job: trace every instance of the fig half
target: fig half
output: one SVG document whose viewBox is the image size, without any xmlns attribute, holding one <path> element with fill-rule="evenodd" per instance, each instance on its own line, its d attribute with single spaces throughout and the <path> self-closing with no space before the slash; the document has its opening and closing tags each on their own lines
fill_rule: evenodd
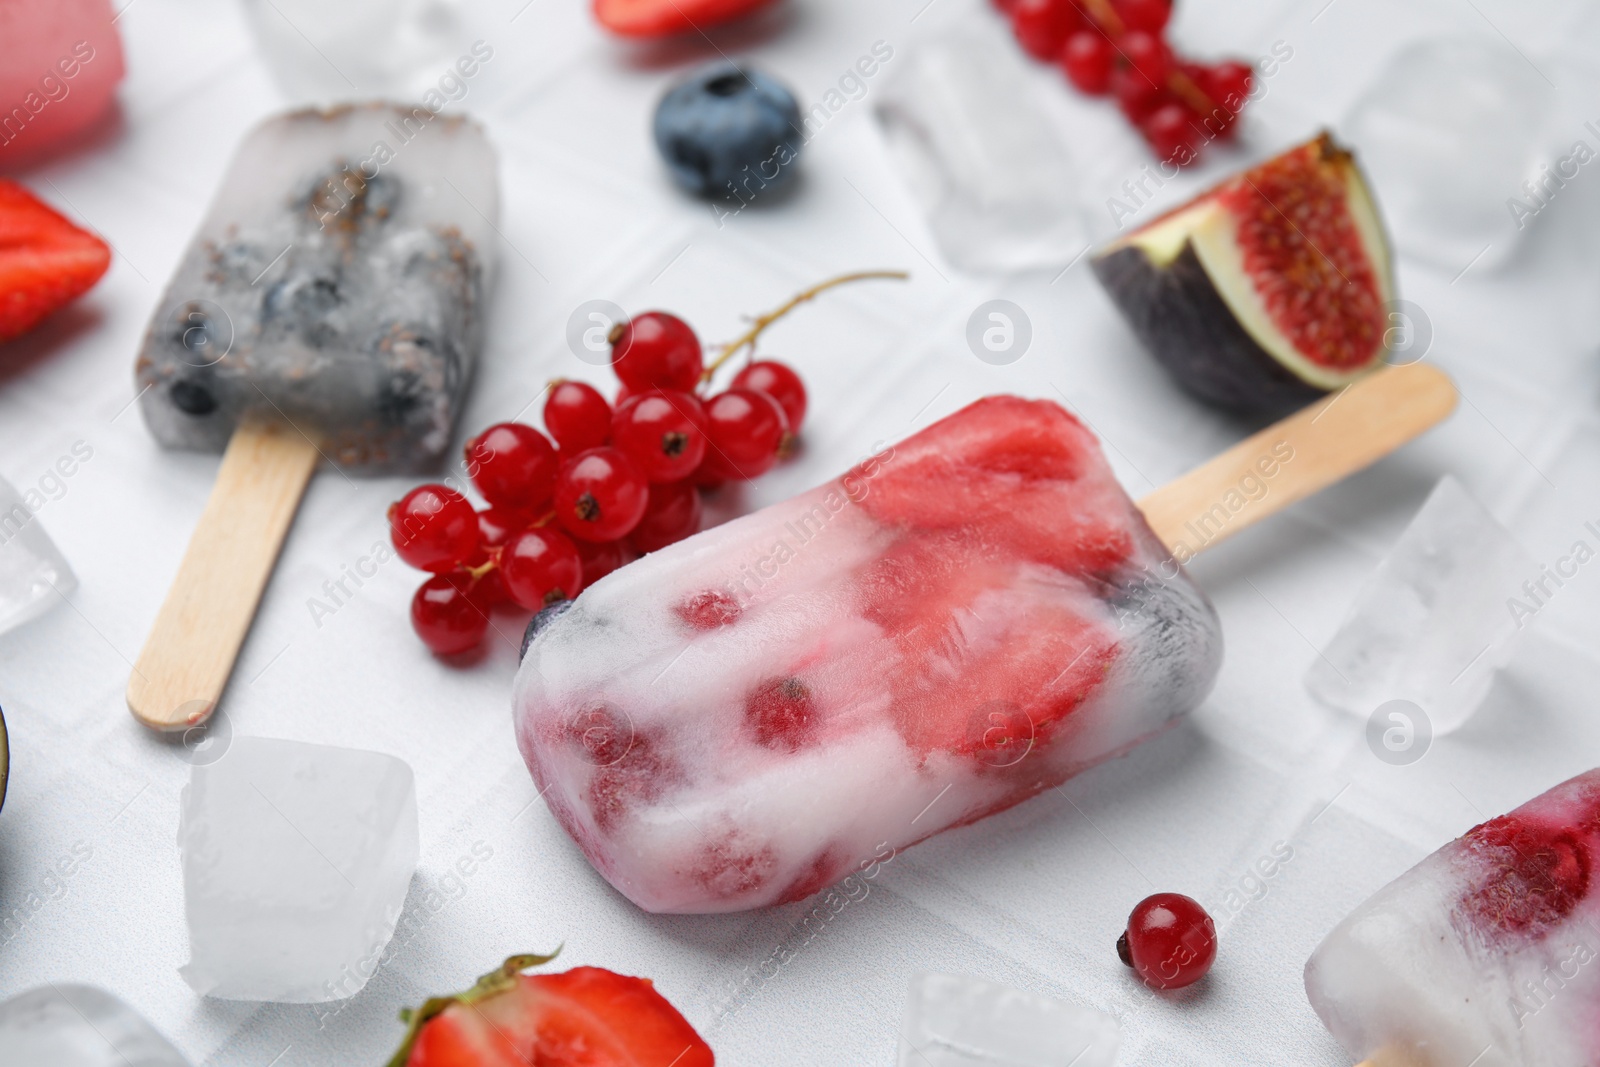
<svg viewBox="0 0 1600 1067">
<path fill-rule="evenodd" d="M 1319 396 L 1342 387 L 1385 362 L 1390 349 L 1389 316 L 1395 296 L 1390 248 L 1374 199 L 1352 155 L 1325 133 L 1237 176 L 1099 250 L 1092 269 L 1142 342 L 1187 390 L 1206 401 L 1238 411 L 1276 415 L 1302 407 Z"/>
</svg>

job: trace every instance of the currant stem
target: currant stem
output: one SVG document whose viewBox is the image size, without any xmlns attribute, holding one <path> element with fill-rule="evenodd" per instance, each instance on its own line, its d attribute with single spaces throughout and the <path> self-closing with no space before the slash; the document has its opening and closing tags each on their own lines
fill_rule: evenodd
<svg viewBox="0 0 1600 1067">
<path fill-rule="evenodd" d="M 818 284 L 802 292 L 775 310 L 757 318 L 752 326 L 744 335 L 724 346 L 722 351 L 703 371 L 700 381 L 702 385 L 710 382 L 716 371 L 738 352 L 747 347 L 753 351 L 756 342 L 765 329 L 803 303 L 813 299 L 822 292 L 835 287 L 861 280 L 884 279 L 904 280 L 910 278 L 907 271 L 865 271 L 841 275 Z"/>
<path fill-rule="evenodd" d="M 1180 70 L 1174 69 L 1168 74 L 1168 87 L 1185 100 L 1188 105 L 1202 116 L 1212 116 L 1217 109 L 1217 105 L 1188 74 Z"/>
<path fill-rule="evenodd" d="M 1127 28 L 1109 0 L 1082 0 L 1082 6 L 1087 9 L 1087 14 L 1099 27 L 1113 37 L 1120 36 Z"/>
</svg>

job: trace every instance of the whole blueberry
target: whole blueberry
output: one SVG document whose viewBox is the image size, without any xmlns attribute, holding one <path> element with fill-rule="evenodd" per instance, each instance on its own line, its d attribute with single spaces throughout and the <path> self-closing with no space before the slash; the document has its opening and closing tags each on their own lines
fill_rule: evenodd
<svg viewBox="0 0 1600 1067">
<path fill-rule="evenodd" d="M 792 93 L 774 79 L 758 71 L 730 63 L 719 63 L 706 67 L 668 92 L 659 104 L 653 122 L 654 139 L 675 181 L 693 194 L 748 201 L 791 180 L 803 136 L 799 107 Z"/>
<path fill-rule="evenodd" d="M 519 656 L 525 658 L 528 649 L 537 635 L 567 611 L 574 602 L 570 600 L 559 600 L 543 608 L 531 618 L 525 630 Z"/>
</svg>

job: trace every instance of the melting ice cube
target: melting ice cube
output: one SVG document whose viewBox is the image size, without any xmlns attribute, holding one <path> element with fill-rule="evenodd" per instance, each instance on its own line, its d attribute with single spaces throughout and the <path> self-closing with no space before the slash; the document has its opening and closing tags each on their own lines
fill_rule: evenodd
<svg viewBox="0 0 1600 1067">
<path fill-rule="evenodd" d="M 1304 682 L 1313 696 L 1332 706 L 1365 717 L 1390 700 L 1411 700 L 1424 711 L 1436 735 L 1462 726 L 1486 696 L 1497 670 L 1508 662 L 1521 630 L 1507 603 L 1538 567 L 1508 532 L 1454 479 L 1447 476 L 1441 481 L 1378 568 L 1323 654 L 1312 664 Z"/>
<path fill-rule="evenodd" d="M 111 994 L 90 986 L 58 983 L 25 992 L 0 1003 L 0 1067 L 190 1067 L 188 1061 L 137 1013 Z"/>
<path fill-rule="evenodd" d="M 51 540 L 37 517 L 14 487 L 0 477 L 0 634 L 9 631 L 43 613 L 77 587 L 76 578 L 64 558 Z"/>
<path fill-rule="evenodd" d="M 420 853 L 414 775 L 404 760 L 378 753 L 282 740 L 236 737 L 220 760 L 193 767 L 182 797 L 179 832 L 192 959 L 179 971 L 194 991 L 219 998 L 313 1003 L 346 998 L 358 992 L 375 971 L 396 926 Z"/>
<path fill-rule="evenodd" d="M 1115 1020 L 1101 1012 L 970 977 L 928 973 L 916 976 L 911 984 L 899 1049 L 898 1067 L 1112 1067 L 1119 1041 Z"/>
</svg>

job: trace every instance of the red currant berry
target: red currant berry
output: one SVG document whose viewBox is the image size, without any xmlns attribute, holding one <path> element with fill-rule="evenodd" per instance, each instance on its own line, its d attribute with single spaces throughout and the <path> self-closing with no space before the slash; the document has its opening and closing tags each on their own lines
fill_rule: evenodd
<svg viewBox="0 0 1600 1067">
<path fill-rule="evenodd" d="M 745 699 L 745 715 L 758 743 L 770 749 L 798 750 L 812 735 L 815 718 L 815 711 L 809 687 L 795 677 L 769 680 L 758 687 Z"/>
<path fill-rule="evenodd" d="M 1217 955 L 1217 936 L 1213 921 L 1200 904 L 1183 894 L 1161 893 L 1145 898 L 1132 911 L 1127 928 L 1117 942 L 1117 951 L 1123 962 L 1132 967 L 1146 984 L 1158 989 L 1174 989 L 1192 984 L 1208 972 Z"/>
<path fill-rule="evenodd" d="M 504 546 L 514 534 L 526 527 L 528 523 L 525 517 L 491 508 L 477 512 L 480 552 L 471 562 L 475 565 L 486 560 L 491 552 Z"/>
<path fill-rule="evenodd" d="M 702 504 L 698 490 L 689 481 L 669 484 L 657 484 L 650 487 L 650 499 L 644 516 L 630 536 L 631 545 L 642 554 L 652 552 L 693 535 L 699 531 L 702 514 Z"/>
<path fill-rule="evenodd" d="M 400 558 L 412 566 L 425 571 L 442 572 L 454 570 L 471 559 L 478 550 L 479 531 L 476 513 L 465 497 L 443 485 L 427 484 L 413 490 L 388 510 L 392 541 Z"/>
<path fill-rule="evenodd" d="M 1014 32 L 1023 49 L 1037 59 L 1049 61 L 1058 57 L 1068 36 L 1083 26 L 1082 15 L 1072 0 L 1017 0 L 1011 12 Z"/>
<path fill-rule="evenodd" d="M 567 532 L 580 539 L 597 542 L 618 540 L 631 532 L 641 519 L 648 502 L 648 488 L 644 475 L 624 453 L 610 446 L 585 451 L 565 462 L 558 477 L 555 494 L 555 511 L 558 521 Z"/>
<path fill-rule="evenodd" d="M 1235 115 L 1241 112 L 1249 98 L 1254 80 L 1253 69 L 1247 64 L 1236 61 L 1225 61 L 1208 68 L 1202 68 L 1202 74 L 1197 80 L 1206 94 L 1216 103 Z"/>
<path fill-rule="evenodd" d="M 587 588 L 602 578 L 632 561 L 634 557 L 625 540 L 601 543 L 578 540 L 574 542 L 582 563 L 583 588 Z"/>
<path fill-rule="evenodd" d="M 453 655 L 468 651 L 480 644 L 487 630 L 488 620 L 487 611 L 470 597 L 464 587 L 471 580 L 455 575 L 429 578 L 417 591 L 411 605 L 411 617 L 414 630 L 429 649 L 438 655 Z"/>
<path fill-rule="evenodd" d="M 562 381 L 555 385 L 546 401 L 543 415 L 546 428 L 563 453 L 572 454 L 604 445 L 609 439 L 612 410 L 604 396 L 592 386 L 578 381 Z"/>
<path fill-rule="evenodd" d="M 1109 91 L 1116 58 L 1115 46 L 1098 30 L 1084 30 L 1075 33 L 1066 41 L 1061 57 L 1061 63 L 1071 83 L 1082 92 L 1093 95 L 1102 95 Z"/>
<path fill-rule="evenodd" d="M 555 448 L 544 435 L 531 427 L 517 423 L 502 423 L 490 427 L 465 446 L 467 469 L 479 491 L 492 506 L 515 511 L 528 512 L 547 502 L 551 496 L 558 465 Z"/>
<path fill-rule="evenodd" d="M 1185 167 L 1199 159 L 1197 148 L 1201 135 L 1195 126 L 1191 112 L 1180 104 L 1170 103 L 1159 108 L 1143 122 L 1141 129 L 1159 160 Z"/>
<path fill-rule="evenodd" d="M 765 393 L 733 386 L 706 404 L 708 444 L 704 469 L 709 476 L 727 479 L 751 479 L 771 469 L 776 463 L 788 432 L 787 421 L 778 402 Z"/>
<path fill-rule="evenodd" d="M 1165 85 L 1172 68 L 1172 55 L 1167 45 L 1156 35 L 1141 31 L 1133 31 L 1124 34 L 1119 40 L 1118 46 L 1123 56 L 1131 67 L 1153 85 L 1160 87 Z"/>
<path fill-rule="evenodd" d="M 730 625 L 736 622 L 742 613 L 743 607 L 728 593 L 718 590 L 705 590 L 692 595 L 677 605 L 674 610 L 683 621 L 696 630 L 707 631 Z"/>
<path fill-rule="evenodd" d="M 692 394 L 673 391 L 653 390 L 630 398 L 619 406 L 613 420 L 612 439 L 615 447 L 628 455 L 652 483 L 674 482 L 689 477 L 703 460 L 706 448 L 705 419 L 702 403 Z"/>
<path fill-rule="evenodd" d="M 773 360 L 759 360 L 748 365 L 733 379 L 732 386 L 756 390 L 768 394 L 784 409 L 790 435 L 798 435 L 807 411 L 808 401 L 806 389 L 799 375 L 787 365 Z"/>
<path fill-rule="evenodd" d="M 702 348 L 693 330 L 679 318 L 664 312 L 647 312 L 620 326 L 613 336 L 613 370 L 624 385 L 635 390 L 659 388 L 691 392 L 698 384 L 703 368 Z"/>
<path fill-rule="evenodd" d="M 1114 8 L 1126 30 L 1145 32 L 1151 34 L 1160 34 L 1170 20 L 1172 13 L 1172 0 L 1113 0 Z"/>
<path fill-rule="evenodd" d="M 1139 125 L 1158 108 L 1174 99 L 1167 89 L 1155 84 L 1127 64 L 1118 64 L 1111 74 L 1110 87 L 1119 107 L 1130 122 Z"/>
<path fill-rule="evenodd" d="M 503 571 L 497 566 L 490 569 L 474 580 L 467 591 L 470 598 L 486 611 L 500 605 L 514 603 L 505 584 Z"/>
<path fill-rule="evenodd" d="M 524 608 L 536 611 L 558 600 L 575 598 L 582 589 L 582 566 L 576 547 L 563 533 L 547 528 L 529 528 L 518 534 L 508 542 L 502 554 L 500 567 L 508 593 L 515 602 Z"/>
</svg>

